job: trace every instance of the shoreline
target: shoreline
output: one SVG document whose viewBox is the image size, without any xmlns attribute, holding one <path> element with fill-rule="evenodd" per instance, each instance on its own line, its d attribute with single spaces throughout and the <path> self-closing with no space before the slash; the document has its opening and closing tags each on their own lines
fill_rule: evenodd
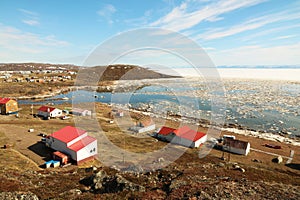
<svg viewBox="0 0 300 200">
<path fill-rule="evenodd" d="M 229 125 L 230 124 L 224 124 L 221 128 L 217 125 L 211 125 L 210 122 L 205 119 L 199 119 L 199 121 L 201 120 L 202 122 L 205 121 L 205 123 L 196 123 L 197 126 L 201 126 L 203 128 L 214 129 L 219 130 L 246 136 L 258 138 L 281 143 L 290 144 L 294 146 L 300 146 L 300 139 L 294 139 L 288 138 L 284 136 L 271 133 L 262 133 L 258 131 L 249 130 L 245 129 L 239 129 L 239 125 L 235 125 L 235 127 L 233 128 L 225 127 Z M 174 117 L 170 117 L 161 116 L 157 114 L 149 112 L 147 112 L 135 109 L 130 109 L 119 105 L 115 105 L 116 107 L 117 108 L 125 111 L 129 111 L 138 113 L 152 117 L 166 119 L 178 122 L 178 119 Z M 191 124 L 193 122 L 186 120 L 182 120 L 183 123 Z"/>
</svg>

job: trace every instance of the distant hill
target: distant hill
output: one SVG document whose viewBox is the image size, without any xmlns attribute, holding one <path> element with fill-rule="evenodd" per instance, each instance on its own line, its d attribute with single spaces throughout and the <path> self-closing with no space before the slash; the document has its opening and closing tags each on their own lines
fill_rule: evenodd
<svg viewBox="0 0 300 200">
<path fill-rule="evenodd" d="M 133 65 L 122 65 L 118 64 L 120 65 L 99 66 L 93 67 L 87 67 L 81 70 L 80 73 L 87 74 L 85 75 L 90 76 L 93 74 L 97 74 L 95 75 L 101 76 L 100 81 L 104 81 L 123 80 L 132 80 L 149 79 L 170 78 L 174 78 L 179 76 L 172 76 L 156 72 L 150 69 L 145 68 Z"/>
<path fill-rule="evenodd" d="M 86 80 L 88 82 L 92 77 L 97 78 L 96 80 L 103 81 L 126 80 L 135 80 L 148 79 L 171 78 L 175 78 L 180 76 L 173 76 L 160 73 L 149 69 L 134 65 L 130 65 L 120 64 L 105 66 L 85 67 L 68 64 L 59 64 L 37 63 L 0 63 L 0 71 L 37 71 L 44 70 L 53 71 L 57 70 L 72 71 L 80 71 L 79 76 L 81 80 Z"/>
</svg>

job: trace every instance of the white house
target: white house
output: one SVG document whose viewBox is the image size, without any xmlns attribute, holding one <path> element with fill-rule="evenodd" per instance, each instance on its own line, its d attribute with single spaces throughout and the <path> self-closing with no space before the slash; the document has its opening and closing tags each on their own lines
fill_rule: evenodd
<svg viewBox="0 0 300 200">
<path fill-rule="evenodd" d="M 128 129 L 137 133 L 142 133 L 155 130 L 156 127 L 152 120 L 144 120 L 139 122 L 138 122 L 136 126 L 131 127 Z"/>
<path fill-rule="evenodd" d="M 73 108 L 71 112 L 72 114 L 80 116 L 91 116 L 92 114 L 93 113 L 89 110 L 77 108 Z"/>
<path fill-rule="evenodd" d="M 238 140 L 230 138 L 224 138 L 223 146 L 223 150 L 225 150 L 234 153 L 242 155 L 248 155 L 248 154 L 250 151 L 250 143 L 245 141 Z"/>
<path fill-rule="evenodd" d="M 81 129 L 70 126 L 67 126 L 58 131 L 53 133 L 46 138 L 46 145 L 55 150 L 63 153 L 68 155 L 79 164 L 85 161 L 92 159 L 94 159 L 97 154 L 98 150 L 97 149 L 97 139 L 88 135 L 86 131 Z"/>
<path fill-rule="evenodd" d="M 207 140 L 207 135 L 204 133 L 195 131 L 191 129 L 188 126 L 184 126 L 178 129 L 174 129 L 167 127 L 162 127 L 158 133 L 157 132 L 157 137 L 160 139 L 165 140 L 172 143 L 177 144 L 184 146 L 193 148 L 197 148 L 201 146 L 201 144 L 205 143 Z"/>
<path fill-rule="evenodd" d="M 62 110 L 56 108 L 45 106 L 41 106 L 38 110 L 38 116 L 45 117 L 45 118 L 52 117 L 60 117 L 62 114 Z"/>
</svg>

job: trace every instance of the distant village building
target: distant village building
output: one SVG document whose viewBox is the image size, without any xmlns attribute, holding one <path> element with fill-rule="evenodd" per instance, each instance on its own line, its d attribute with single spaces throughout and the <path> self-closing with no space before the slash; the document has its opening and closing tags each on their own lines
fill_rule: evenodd
<svg viewBox="0 0 300 200">
<path fill-rule="evenodd" d="M 62 110 L 52 107 L 46 106 L 41 106 L 38 110 L 38 116 L 45 117 L 43 118 L 56 117 L 60 117 L 62 114 Z"/>
<path fill-rule="evenodd" d="M 184 126 L 178 129 L 175 129 L 167 127 L 162 127 L 156 135 L 157 138 L 166 141 L 188 147 L 195 148 L 199 147 L 204 143 L 207 141 L 207 136 L 205 133 L 199 132 L 196 131 L 191 129 L 187 126 Z"/>
<path fill-rule="evenodd" d="M 142 133 L 155 130 L 156 126 L 155 125 L 151 119 L 144 119 L 140 121 L 135 125 L 137 126 L 130 127 L 129 130 L 130 130 L 137 133 Z"/>
<path fill-rule="evenodd" d="M 226 151 L 242 155 L 248 155 L 248 154 L 250 151 L 250 143 L 248 142 L 235 139 L 229 138 L 224 138 L 223 146 L 223 150 L 227 150 Z"/>
<path fill-rule="evenodd" d="M 63 128 L 58 131 L 53 133 L 46 138 L 46 145 L 51 148 L 55 150 L 64 153 L 62 154 L 56 153 L 53 155 L 59 158 L 60 157 L 65 158 L 64 154 L 69 156 L 72 159 L 78 164 L 80 164 L 85 161 L 93 159 L 96 157 L 98 151 L 97 148 L 97 139 L 88 135 L 86 131 L 81 129 L 70 126 L 68 126 Z"/>
<path fill-rule="evenodd" d="M 17 101 L 9 98 L 1 98 L 0 96 L 0 114 L 13 114 L 17 113 L 19 109 L 18 110 L 18 105 Z"/>
<path fill-rule="evenodd" d="M 79 116 L 91 116 L 92 114 L 93 113 L 89 110 L 77 108 L 73 108 L 71 112 L 71 114 Z"/>
</svg>

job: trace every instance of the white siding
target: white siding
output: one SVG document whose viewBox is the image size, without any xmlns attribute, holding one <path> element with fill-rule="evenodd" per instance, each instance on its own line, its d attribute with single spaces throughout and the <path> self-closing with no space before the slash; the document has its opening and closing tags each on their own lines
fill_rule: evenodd
<svg viewBox="0 0 300 200">
<path fill-rule="evenodd" d="M 242 155 L 247 155 L 250 151 L 250 143 L 248 143 L 247 146 L 247 148 L 245 149 L 236 148 L 232 147 L 229 148 L 228 146 L 224 146 L 224 150 L 226 150 L 230 152 Z"/>
<path fill-rule="evenodd" d="M 198 147 L 202 144 L 204 144 L 207 140 L 207 135 L 205 135 L 202 137 L 194 143 L 194 147 Z"/>
<path fill-rule="evenodd" d="M 187 147 L 194 147 L 194 142 L 191 141 L 184 138 L 183 138 L 176 136 L 175 136 L 171 142 L 175 144 L 177 144 Z"/>
<path fill-rule="evenodd" d="M 46 112 L 38 110 L 38 114 L 39 116 L 48 117 L 58 117 L 62 115 L 62 110 L 58 109 L 54 109 L 53 111 L 49 113 L 50 112 Z"/>
<path fill-rule="evenodd" d="M 93 142 L 88 145 L 84 148 L 78 151 L 77 154 L 77 161 L 81 161 L 82 160 L 96 155 L 98 151 L 97 146 L 97 140 Z"/>
<path fill-rule="evenodd" d="M 156 126 L 155 128 L 155 124 L 148 126 L 140 128 L 139 130 L 138 128 L 138 133 L 141 133 L 149 131 L 155 130 Z"/>
<path fill-rule="evenodd" d="M 54 109 L 50 114 L 50 117 L 60 117 L 62 114 L 62 110 L 58 109 Z"/>
</svg>

